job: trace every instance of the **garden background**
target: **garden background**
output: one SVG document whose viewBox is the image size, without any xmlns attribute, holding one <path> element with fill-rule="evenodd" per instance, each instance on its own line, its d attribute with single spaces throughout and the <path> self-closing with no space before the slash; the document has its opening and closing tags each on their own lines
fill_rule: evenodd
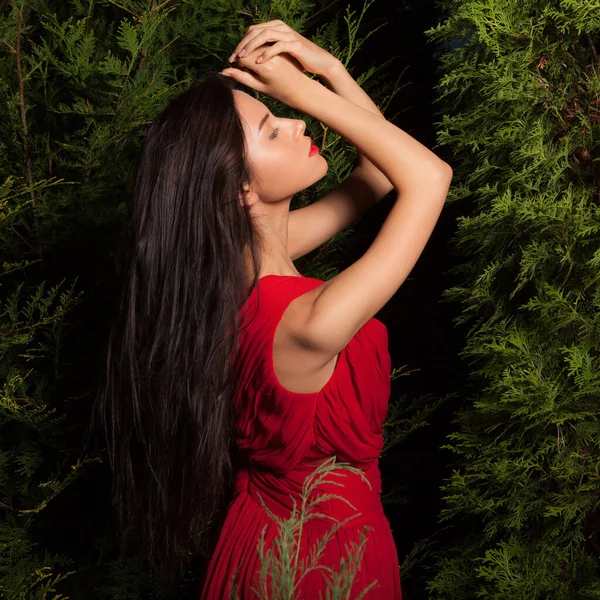
<svg viewBox="0 0 600 600">
<path fill-rule="evenodd" d="M 453 167 L 455 177 L 439 223 L 410 277 L 378 316 L 388 327 L 394 373 L 381 467 L 384 505 L 397 544 L 404 599 L 600 599 L 599 427 L 600 245 L 600 78 L 600 0 L 372 0 L 368 2 L 204 2 L 193 0 L 0 0 L 0 307 L 0 510 L 0 596 L 4 598 L 197 598 L 202 561 L 192 561 L 187 577 L 166 583 L 141 560 L 119 560 L 109 499 L 110 476 L 104 454 L 86 451 L 87 425 L 104 361 L 106 339 L 117 297 L 131 166 L 148 124 L 170 99 L 208 69 L 223 69 L 232 50 L 250 24 L 279 18 L 338 57 L 391 121 L 418 139 Z M 391 193 L 341 235 L 296 263 L 300 273 L 325 279 L 352 263 L 369 247 L 395 199 Z M 330 164 L 328 176 L 296 197 L 292 209 L 314 201 L 341 182 L 355 163 L 356 150 L 329 130 L 323 154 Z M 321 147 L 323 125 L 263 96 L 276 115 L 306 118 L 311 138 Z"/>
</svg>

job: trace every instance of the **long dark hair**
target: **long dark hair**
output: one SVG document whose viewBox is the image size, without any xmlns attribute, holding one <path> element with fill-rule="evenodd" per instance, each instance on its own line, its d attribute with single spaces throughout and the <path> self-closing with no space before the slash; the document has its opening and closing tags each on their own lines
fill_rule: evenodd
<svg viewBox="0 0 600 600">
<path fill-rule="evenodd" d="M 239 311 L 258 279 L 262 241 L 245 204 L 240 202 L 244 184 L 254 179 L 247 155 L 242 122 L 235 107 L 233 89 L 239 89 L 236 81 L 212 72 L 172 100 L 151 123 L 134 166 L 135 179 L 120 304 L 109 335 L 103 384 L 96 399 L 92 429 L 100 428 L 106 442 L 113 479 L 112 500 L 117 516 L 123 557 L 130 537 L 135 534 L 136 552 L 170 575 L 182 575 L 191 554 L 207 554 L 205 531 L 210 529 L 228 494 L 235 465 L 232 459 L 234 426 L 232 401 L 235 385 L 233 358 L 238 349 Z M 249 288 L 243 250 L 248 246 L 254 270 L 252 284 Z"/>
</svg>

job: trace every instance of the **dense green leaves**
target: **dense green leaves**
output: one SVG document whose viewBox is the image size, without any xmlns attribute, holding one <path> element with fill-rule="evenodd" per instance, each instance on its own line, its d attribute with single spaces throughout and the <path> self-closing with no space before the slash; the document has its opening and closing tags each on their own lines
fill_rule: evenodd
<svg viewBox="0 0 600 600">
<path fill-rule="evenodd" d="M 598 285 L 600 203 L 599 148 L 600 123 L 599 98 L 600 5 L 596 2 L 511 2 L 471 0 L 466 2 L 445 2 L 448 18 L 427 34 L 447 44 L 439 83 L 444 107 L 439 139 L 452 148 L 456 184 L 451 190 L 449 202 L 471 202 L 472 212 L 458 221 L 457 247 L 463 262 L 456 269 L 464 282 L 446 291 L 446 300 L 461 304 L 456 321 L 471 326 L 463 356 L 472 365 L 470 395 L 464 401 L 446 447 L 456 453 L 456 469 L 444 488 L 446 505 L 441 518 L 459 526 L 468 515 L 468 537 L 463 527 L 453 547 L 442 550 L 429 586 L 432 598 L 551 599 L 600 598 L 598 499 L 600 495 L 600 363 L 600 297 Z"/>
</svg>

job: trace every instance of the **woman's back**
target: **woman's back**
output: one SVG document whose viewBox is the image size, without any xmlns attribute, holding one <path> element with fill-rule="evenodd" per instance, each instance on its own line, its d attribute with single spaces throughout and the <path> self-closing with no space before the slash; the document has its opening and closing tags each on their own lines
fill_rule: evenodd
<svg viewBox="0 0 600 600">
<path fill-rule="evenodd" d="M 237 423 L 237 442 L 242 463 L 236 475 L 235 493 L 207 573 L 202 598 L 229 598 L 231 581 L 236 565 L 240 569 L 237 577 L 239 598 L 258 598 L 252 587 L 259 588 L 260 557 L 256 546 L 265 525 L 265 550 L 282 531 L 271 515 L 286 521 L 291 517 L 294 501 L 300 511 L 304 481 L 321 464 L 347 463 L 365 473 L 338 468 L 326 474 L 310 495 L 311 500 L 325 493 L 341 496 L 345 499 L 333 498 L 320 502 L 310 511 L 322 514 L 303 523 L 298 566 L 337 523 L 349 519 L 327 543 L 316 564 L 340 571 L 340 559 L 358 550 L 345 547 L 350 543 L 360 544 L 363 531 L 367 525 L 368 535 L 359 571 L 355 577 L 352 598 L 376 579 L 377 583 L 364 598 L 401 598 L 398 558 L 389 526 L 380 501 L 381 481 L 377 460 L 383 446 L 382 427 L 388 409 L 391 363 L 388 351 L 387 328 L 374 317 L 362 327 L 339 354 L 331 376 L 318 391 L 302 393 L 289 390 L 276 378 L 273 360 L 273 343 L 277 326 L 286 308 L 294 298 L 322 284 L 322 280 L 293 276 L 268 275 L 261 278 L 241 311 L 240 349 L 235 366 L 237 384 L 234 404 Z M 327 588 L 322 568 L 310 572 L 302 580 L 294 598 L 316 598 Z M 303 571 L 299 567 L 296 582 Z M 273 597 L 272 589 L 264 597 Z"/>
</svg>

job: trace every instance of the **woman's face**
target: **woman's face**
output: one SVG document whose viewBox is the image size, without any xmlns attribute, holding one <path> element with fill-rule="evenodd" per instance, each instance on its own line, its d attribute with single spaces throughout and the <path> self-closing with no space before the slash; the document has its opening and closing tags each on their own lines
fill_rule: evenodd
<svg viewBox="0 0 600 600">
<path fill-rule="evenodd" d="M 319 153 L 309 157 L 311 145 L 309 137 L 304 135 L 306 124 L 303 119 L 290 119 L 277 117 L 260 101 L 248 94 L 239 90 L 233 90 L 236 106 L 245 130 L 248 156 L 256 174 L 256 180 L 251 183 L 252 191 L 256 193 L 260 201 L 264 203 L 278 202 L 284 200 L 291 201 L 292 196 L 323 178 L 328 171 L 328 163 Z"/>
</svg>

